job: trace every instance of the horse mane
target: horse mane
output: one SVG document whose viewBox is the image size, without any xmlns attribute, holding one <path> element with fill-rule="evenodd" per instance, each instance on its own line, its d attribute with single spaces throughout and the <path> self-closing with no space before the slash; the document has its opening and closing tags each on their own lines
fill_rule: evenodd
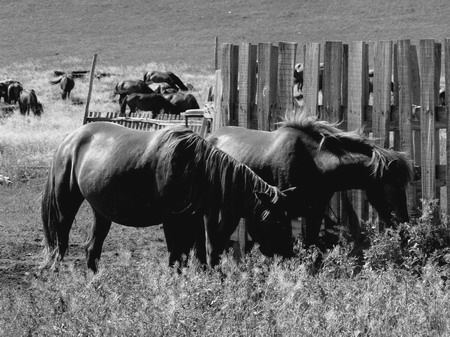
<svg viewBox="0 0 450 337">
<path fill-rule="evenodd" d="M 287 114 L 279 124 L 283 128 L 294 128 L 302 131 L 308 134 L 319 142 L 319 151 L 326 144 L 328 150 L 340 157 L 347 154 L 354 155 L 362 154 L 371 157 L 369 164 L 369 168 L 372 176 L 379 179 L 390 172 L 397 173 L 396 177 L 400 179 L 401 183 L 405 185 L 412 180 L 413 176 L 412 167 L 407 158 L 405 153 L 383 148 L 375 144 L 373 140 L 366 137 L 363 133 L 363 128 L 351 131 L 344 131 L 339 128 L 340 123 L 331 123 L 323 120 L 319 120 L 317 116 L 312 116 L 305 112 L 299 113 Z"/>
<path fill-rule="evenodd" d="M 183 127 L 173 127 L 163 129 L 162 143 L 169 144 L 164 152 L 164 171 L 168 174 L 173 171 L 171 167 L 176 164 L 181 171 L 179 178 L 186 188 L 186 196 L 196 210 L 202 207 L 209 198 L 214 198 L 213 202 L 222 205 L 221 209 L 224 213 L 224 202 L 232 199 L 234 204 L 243 207 L 248 193 L 259 191 L 268 194 L 274 203 L 279 197 L 278 189 L 268 184 L 263 180 L 247 166 L 240 163 L 224 152 L 215 147 L 191 130 Z"/>
</svg>

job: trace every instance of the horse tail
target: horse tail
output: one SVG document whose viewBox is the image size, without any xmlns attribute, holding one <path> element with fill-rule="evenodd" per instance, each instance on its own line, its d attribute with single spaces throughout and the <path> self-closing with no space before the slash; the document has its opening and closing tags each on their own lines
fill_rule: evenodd
<svg viewBox="0 0 450 337">
<path fill-rule="evenodd" d="M 53 85 L 60 83 L 63 77 L 62 76 L 60 77 L 59 78 L 54 80 L 50 80 L 49 83 Z"/>
<path fill-rule="evenodd" d="M 43 224 L 44 236 L 45 239 L 43 255 L 44 255 L 44 260 L 40 268 L 47 268 L 52 261 L 56 261 L 55 257 L 58 255 L 58 243 L 56 226 L 58 222 L 56 195 L 55 192 L 55 179 L 53 169 L 53 165 L 49 171 L 48 179 L 43 193 L 41 207 L 41 215 Z"/>
</svg>

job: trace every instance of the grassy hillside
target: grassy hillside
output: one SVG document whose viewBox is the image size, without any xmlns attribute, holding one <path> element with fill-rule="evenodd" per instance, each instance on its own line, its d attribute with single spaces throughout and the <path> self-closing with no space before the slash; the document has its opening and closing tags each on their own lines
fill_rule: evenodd
<svg viewBox="0 0 450 337">
<path fill-rule="evenodd" d="M 30 0 L 13 1 L 7 0 L 2 3 L 0 18 L 2 25 L 2 44 L 0 50 L 0 59 L 3 66 L 16 62 L 22 63 L 30 59 L 39 59 L 56 66 L 73 56 L 89 60 L 95 51 L 106 64 L 139 64 L 151 62 L 196 64 L 205 67 L 213 67 L 214 36 L 218 36 L 220 42 L 271 42 L 286 41 L 303 43 L 330 40 L 344 41 L 393 39 L 408 38 L 412 39 L 429 38 L 442 39 L 450 36 L 449 24 L 450 8 L 447 0 L 400 0 L 396 1 L 378 0 L 285 0 L 281 1 L 253 0 L 202 1 L 196 0 L 153 2 L 142 0 L 125 1 L 113 0 L 102 1 L 86 0 L 69 1 L 63 0 L 45 0 L 41 2 Z"/>
</svg>

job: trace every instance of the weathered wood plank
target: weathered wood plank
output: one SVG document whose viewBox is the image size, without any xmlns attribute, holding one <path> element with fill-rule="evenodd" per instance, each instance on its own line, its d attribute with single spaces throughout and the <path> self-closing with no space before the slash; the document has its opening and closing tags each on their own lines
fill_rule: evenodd
<svg viewBox="0 0 450 337">
<path fill-rule="evenodd" d="M 257 93 L 257 127 L 261 130 L 269 130 L 271 117 L 274 112 L 277 98 L 278 72 L 278 47 L 274 46 L 270 43 L 259 43 L 257 55 L 258 59 L 258 70 Z"/>
<path fill-rule="evenodd" d="M 419 53 L 420 59 L 421 101 L 420 121 L 421 125 L 421 146 L 422 190 L 422 198 L 424 203 L 435 197 L 436 184 L 435 181 L 435 148 L 434 144 L 435 140 L 435 129 L 434 125 L 435 121 L 435 82 L 434 82 L 436 62 L 435 55 L 435 43 L 434 39 L 422 39 L 420 43 Z"/>
<path fill-rule="evenodd" d="M 297 45 L 296 43 L 280 42 L 278 45 L 278 72 L 277 109 L 270 122 L 270 129 L 275 130 L 278 122 L 280 122 L 287 112 L 292 112 L 294 107 L 293 102 L 293 94 L 292 90 L 293 80 L 293 73 L 295 64 Z"/>
<path fill-rule="evenodd" d="M 256 51 L 250 43 L 244 43 L 240 45 L 239 60 L 239 70 L 238 80 L 239 94 L 238 125 L 243 127 L 250 128 L 252 121 L 252 111 L 255 105 L 255 96 L 254 96 L 256 84 Z"/>
<path fill-rule="evenodd" d="M 318 43 L 307 43 L 304 47 L 304 60 L 303 83 L 304 107 L 308 113 L 314 116 L 318 115 L 318 107 L 319 85 L 319 77 L 320 57 L 321 45 Z"/>
<path fill-rule="evenodd" d="M 377 144 L 382 147 L 389 148 L 389 136 L 388 123 L 390 119 L 391 97 L 392 64 L 393 60 L 393 41 L 377 41 L 375 45 L 373 92 L 372 132 Z"/>
<path fill-rule="evenodd" d="M 413 154 L 414 150 L 413 145 L 412 116 L 413 91 L 411 77 L 412 79 L 411 49 L 410 40 L 402 40 L 397 42 L 398 74 L 399 100 L 399 150 L 405 152 L 410 158 L 411 165 L 413 165 Z M 417 205 L 416 193 L 414 184 L 411 182 L 407 188 L 407 196 L 408 210 L 410 214 L 415 206 Z"/>
</svg>

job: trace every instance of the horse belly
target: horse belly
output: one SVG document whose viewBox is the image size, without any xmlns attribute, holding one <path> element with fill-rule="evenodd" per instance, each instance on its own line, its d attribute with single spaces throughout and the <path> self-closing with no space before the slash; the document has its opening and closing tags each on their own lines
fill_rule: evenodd
<svg viewBox="0 0 450 337">
<path fill-rule="evenodd" d="M 112 204 L 108 205 L 100 205 L 95 202 L 90 202 L 91 206 L 99 213 L 113 222 L 123 225 L 135 227 L 146 227 L 163 223 L 163 212 L 161 212 L 161 207 L 157 206 L 150 206 L 150 205 L 141 203 L 117 205 Z"/>
</svg>

